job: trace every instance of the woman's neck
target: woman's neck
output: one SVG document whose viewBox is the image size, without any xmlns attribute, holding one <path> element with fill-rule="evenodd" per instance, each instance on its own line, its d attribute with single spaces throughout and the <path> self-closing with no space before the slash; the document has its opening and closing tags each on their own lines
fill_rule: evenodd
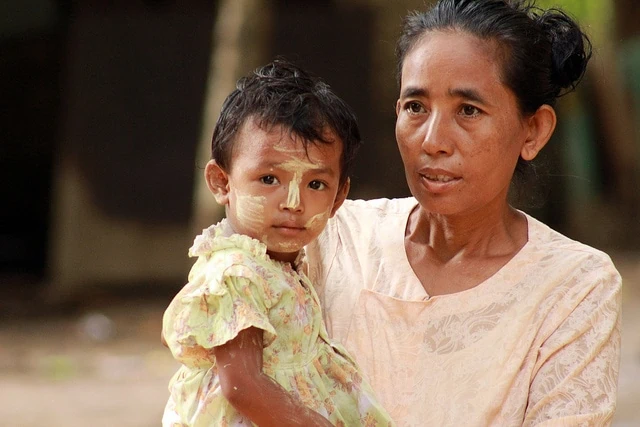
<svg viewBox="0 0 640 427">
<path fill-rule="evenodd" d="M 446 215 L 427 212 L 419 206 L 414 210 L 410 216 L 405 235 L 407 240 L 414 244 L 427 246 L 434 257 L 444 263 L 455 258 L 459 259 L 464 258 L 500 257 L 517 252 L 527 241 L 527 229 L 526 220 L 523 215 L 516 210 L 507 205 L 503 209 L 492 211 L 474 212 L 463 215 Z"/>
<path fill-rule="evenodd" d="M 405 248 L 408 260 L 414 272 L 430 297 L 460 292 L 473 288 L 488 279 L 511 260 L 525 245 L 528 239 L 527 221 L 523 214 L 508 206 L 498 215 L 485 212 L 462 216 L 438 215 L 424 211 L 421 207 L 416 208 L 410 215 L 405 234 Z"/>
</svg>

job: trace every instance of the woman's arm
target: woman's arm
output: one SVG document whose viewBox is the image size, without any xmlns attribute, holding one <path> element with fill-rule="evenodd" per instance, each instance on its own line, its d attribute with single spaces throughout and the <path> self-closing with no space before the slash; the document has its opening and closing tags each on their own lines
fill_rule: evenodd
<svg viewBox="0 0 640 427">
<path fill-rule="evenodd" d="M 620 347 L 621 279 L 617 271 L 609 263 L 591 271 L 581 271 L 582 281 L 576 288 L 588 290 L 587 294 L 574 304 L 560 303 L 554 316 L 564 317 L 556 330 L 549 336 L 538 352 L 538 366 L 530 387 L 529 401 L 524 425 L 548 426 L 565 425 L 610 425 L 615 411 Z M 567 292 L 567 300 L 571 300 L 571 292 Z"/>
<path fill-rule="evenodd" d="M 262 372 L 263 331 L 258 328 L 252 327 L 242 331 L 232 340 L 223 345 L 214 348 L 219 378 L 223 394 L 228 401 L 240 412 L 260 427 L 277 426 L 285 427 L 290 426 L 318 426 L 327 427 L 332 425 L 329 421 L 313 410 L 303 405 L 301 401 L 291 394 Z"/>
</svg>

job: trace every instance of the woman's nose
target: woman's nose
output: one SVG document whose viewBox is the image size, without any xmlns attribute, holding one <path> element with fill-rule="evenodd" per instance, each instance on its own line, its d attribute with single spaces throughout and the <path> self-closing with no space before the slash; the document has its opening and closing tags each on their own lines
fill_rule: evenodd
<svg viewBox="0 0 640 427">
<path fill-rule="evenodd" d="M 452 150 L 451 137 L 451 129 L 445 118 L 440 114 L 432 113 L 423 126 L 424 132 L 424 138 L 422 142 L 422 148 L 428 155 L 450 154 Z"/>
</svg>

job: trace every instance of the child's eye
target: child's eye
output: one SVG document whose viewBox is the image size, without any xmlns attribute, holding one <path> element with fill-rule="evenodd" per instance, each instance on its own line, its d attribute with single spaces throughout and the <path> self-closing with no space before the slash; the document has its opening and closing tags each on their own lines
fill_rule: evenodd
<svg viewBox="0 0 640 427">
<path fill-rule="evenodd" d="M 271 175 L 268 175 L 261 177 L 260 180 L 263 184 L 271 185 L 275 185 L 279 183 L 278 179 L 275 176 Z"/>
<path fill-rule="evenodd" d="M 309 187 L 314 190 L 322 190 L 326 188 L 326 184 L 320 181 L 316 180 L 309 182 Z"/>
</svg>

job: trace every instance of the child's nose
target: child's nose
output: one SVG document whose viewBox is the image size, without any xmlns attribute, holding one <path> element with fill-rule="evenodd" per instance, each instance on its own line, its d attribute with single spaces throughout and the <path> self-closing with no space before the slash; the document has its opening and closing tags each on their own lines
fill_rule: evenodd
<svg viewBox="0 0 640 427">
<path fill-rule="evenodd" d="M 288 186 L 287 199 L 280 203 L 280 209 L 284 209 L 293 211 L 298 212 L 302 212 L 302 205 L 300 195 L 300 191 L 299 184 L 293 180 Z"/>
</svg>

